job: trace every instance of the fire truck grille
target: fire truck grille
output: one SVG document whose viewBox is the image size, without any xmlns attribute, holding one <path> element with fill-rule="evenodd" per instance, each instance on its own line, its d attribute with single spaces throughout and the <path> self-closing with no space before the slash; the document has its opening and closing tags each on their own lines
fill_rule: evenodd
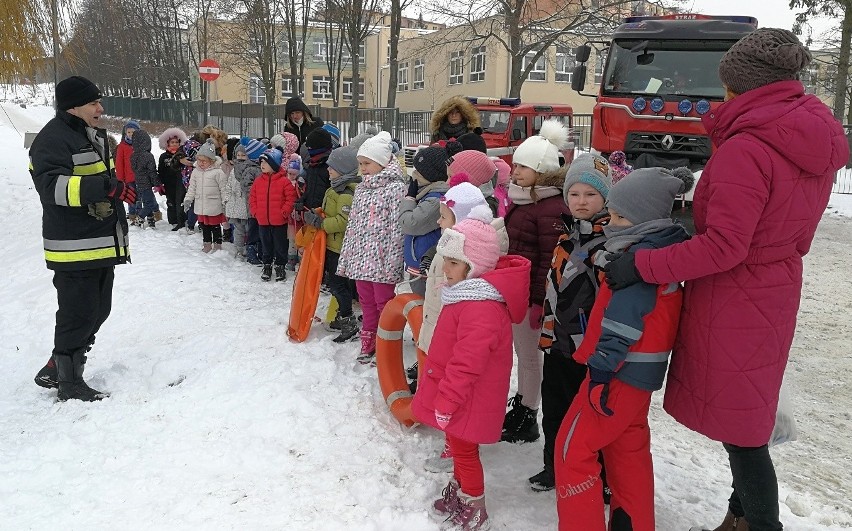
<svg viewBox="0 0 852 531">
<path fill-rule="evenodd" d="M 635 157 L 642 153 L 648 153 L 686 157 L 693 159 L 709 159 L 711 152 L 711 143 L 709 137 L 704 136 L 661 133 L 648 133 L 634 132 L 628 134 L 625 143 L 625 152 Z"/>
<path fill-rule="evenodd" d="M 414 168 L 414 157 L 420 146 L 406 146 L 404 149 L 404 157 L 406 168 Z"/>
</svg>

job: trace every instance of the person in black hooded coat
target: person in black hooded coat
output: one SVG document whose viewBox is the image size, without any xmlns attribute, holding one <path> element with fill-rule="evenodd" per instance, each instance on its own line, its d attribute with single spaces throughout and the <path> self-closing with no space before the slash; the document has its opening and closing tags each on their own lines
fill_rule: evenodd
<svg viewBox="0 0 852 531">
<path fill-rule="evenodd" d="M 300 150 L 310 132 L 323 126 L 324 122 L 319 118 L 313 116 L 310 110 L 300 97 L 292 97 L 287 100 L 285 106 L 286 120 L 285 131 L 295 135 L 299 141 L 299 148 Z"/>
</svg>

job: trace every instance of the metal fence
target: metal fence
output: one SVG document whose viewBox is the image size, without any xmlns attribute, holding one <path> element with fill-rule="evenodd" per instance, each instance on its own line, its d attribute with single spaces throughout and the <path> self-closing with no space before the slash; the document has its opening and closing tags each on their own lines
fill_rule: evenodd
<svg viewBox="0 0 852 531">
<path fill-rule="evenodd" d="M 842 168 L 837 172 L 832 190 L 833 193 L 848 194 L 852 194 L 852 155 L 850 155 L 850 159 L 844 168 Z M 852 137 L 852 124 L 845 124 L 844 127 L 848 137 Z"/>
</svg>

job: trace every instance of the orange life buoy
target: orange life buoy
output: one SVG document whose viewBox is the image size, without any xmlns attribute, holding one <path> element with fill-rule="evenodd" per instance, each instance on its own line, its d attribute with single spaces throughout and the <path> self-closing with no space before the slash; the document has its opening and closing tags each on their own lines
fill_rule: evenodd
<svg viewBox="0 0 852 531">
<path fill-rule="evenodd" d="M 376 362 L 379 381 L 383 396 L 391 412 L 395 418 L 407 427 L 411 427 L 417 422 L 411 411 L 412 394 L 409 389 L 403 359 L 403 336 L 406 323 L 410 326 L 416 343 L 418 340 L 423 317 L 423 297 L 412 293 L 398 295 L 386 304 L 380 316 L 376 338 Z M 425 359 L 425 352 L 417 348 L 418 368 L 423 366 Z"/>
</svg>

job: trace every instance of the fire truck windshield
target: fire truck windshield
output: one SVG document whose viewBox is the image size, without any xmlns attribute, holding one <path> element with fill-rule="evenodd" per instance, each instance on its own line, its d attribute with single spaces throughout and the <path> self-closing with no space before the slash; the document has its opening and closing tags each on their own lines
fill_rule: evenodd
<svg viewBox="0 0 852 531">
<path fill-rule="evenodd" d="M 501 111 L 479 110 L 479 115 L 483 132 L 497 134 L 503 134 L 509 125 L 510 115 L 510 111 Z"/>
<path fill-rule="evenodd" d="M 722 57 L 735 41 L 707 40 L 632 40 L 616 40 L 612 43 L 604 77 L 602 95 L 657 95 L 673 100 L 686 96 L 721 101 L 724 96 L 724 90 L 718 76 L 718 65 Z"/>
</svg>

